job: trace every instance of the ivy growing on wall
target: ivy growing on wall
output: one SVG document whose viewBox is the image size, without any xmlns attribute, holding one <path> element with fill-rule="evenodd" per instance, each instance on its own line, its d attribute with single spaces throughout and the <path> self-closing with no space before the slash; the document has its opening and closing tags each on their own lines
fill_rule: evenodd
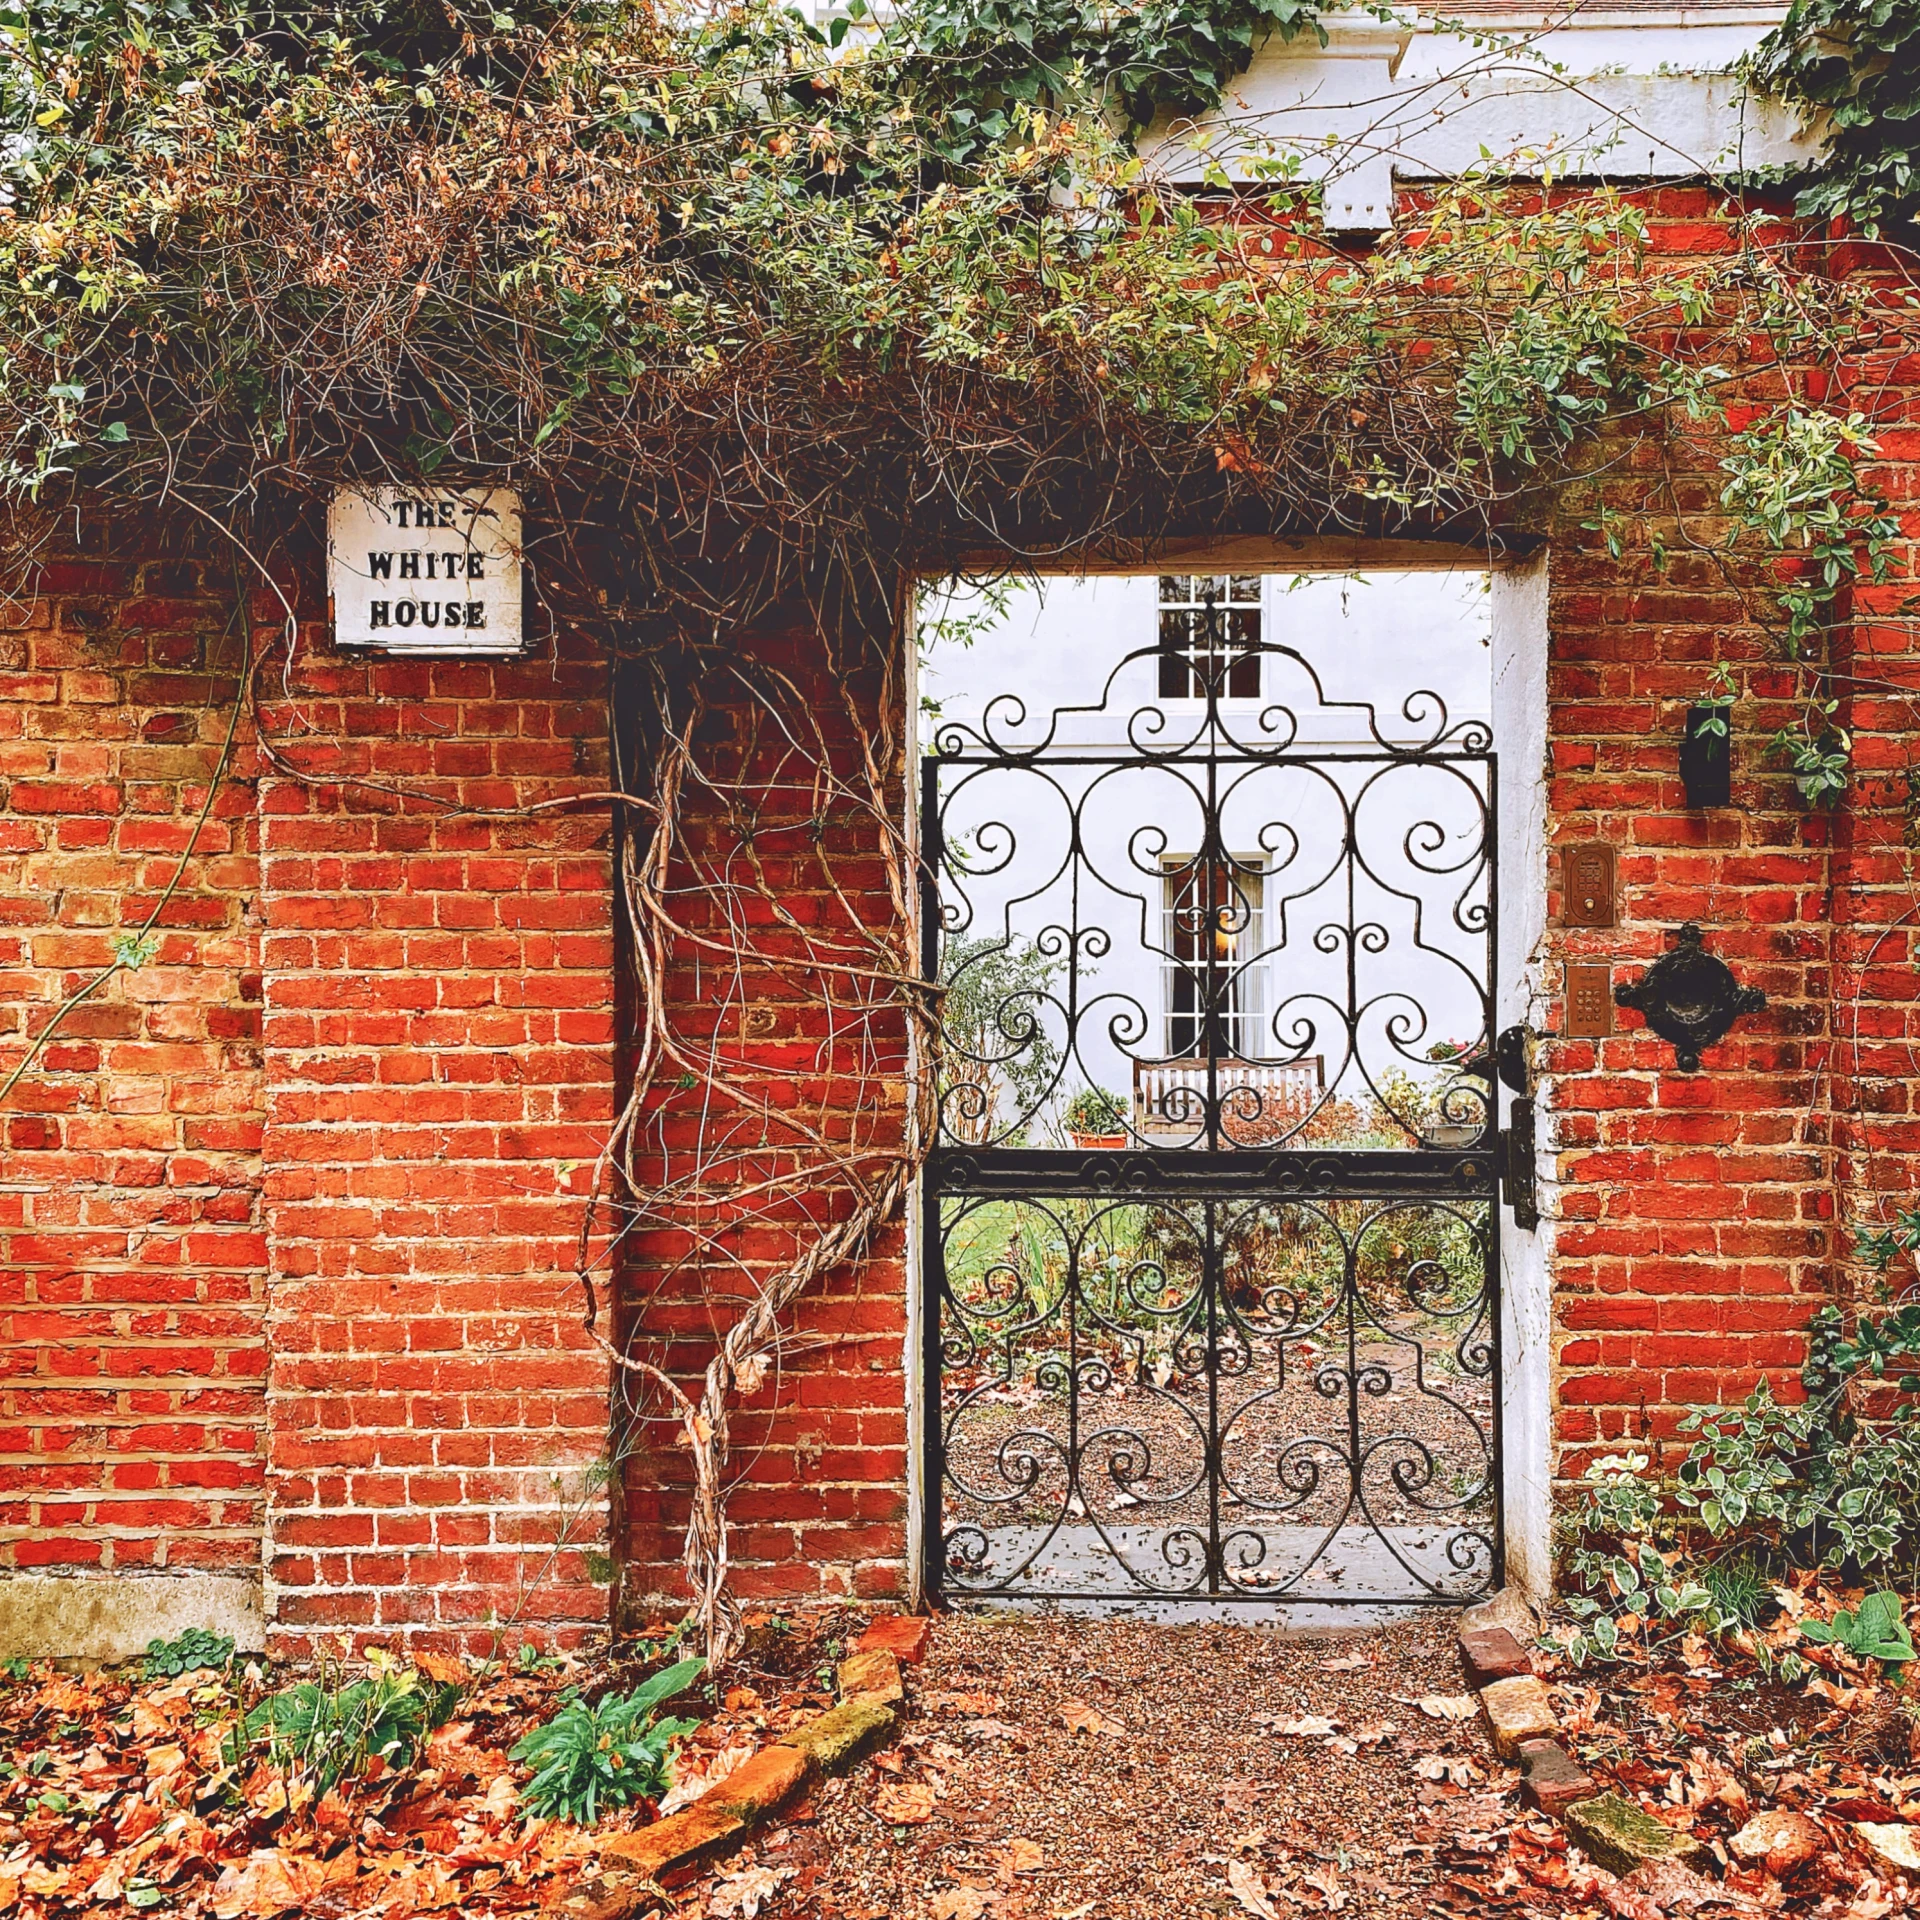
<svg viewBox="0 0 1920 1920">
<path fill-rule="evenodd" d="M 1754 65 L 1758 79 L 1783 97 L 1819 116 L 1825 134 L 1818 165 L 1802 179 L 1797 201 L 1802 212 L 1820 218 L 1843 216 L 1870 233 L 1911 222 L 1920 207 L 1920 0 L 1793 0 L 1785 18 L 1764 43 Z"/>
</svg>

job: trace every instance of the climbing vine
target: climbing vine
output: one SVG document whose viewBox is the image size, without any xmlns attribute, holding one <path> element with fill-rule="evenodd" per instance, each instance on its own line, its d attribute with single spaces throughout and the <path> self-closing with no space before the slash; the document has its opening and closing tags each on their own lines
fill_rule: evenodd
<svg viewBox="0 0 1920 1920">
<path fill-rule="evenodd" d="M 1265 41 L 1317 36 L 1324 7 L 1293 0 L 1163 0 L 1135 9 L 914 0 L 878 20 L 856 4 L 822 28 L 765 0 L 712 9 L 600 0 L 499 9 L 425 0 L 272 7 L 179 0 L 39 0 L 0 11 L 0 466 L 23 570 L 57 507 L 211 523 L 265 577 L 287 562 L 286 530 L 343 481 L 498 482 L 527 495 L 534 564 L 551 607 L 639 676 L 654 724 L 622 754 L 623 892 L 640 992 L 632 1090 L 603 1154 L 581 1270 L 634 1419 L 666 1414 L 695 1461 L 687 1569 L 716 1654 L 738 1629 L 726 1582 L 730 1410 L 791 1350 L 795 1303 L 893 1220 L 925 1144 L 939 998 L 913 953 L 893 624 L 907 579 L 1104 545 L 1145 555 L 1173 511 L 1226 531 L 1481 532 L 1494 542 L 1583 515 L 1618 544 L 1626 512 L 1663 516 L 1671 537 L 1735 579 L 1800 694 L 1787 744 L 1810 800 L 1846 780 L 1828 638 L 1855 587 L 1884 578 L 1895 523 L 1872 483 L 1875 419 L 1848 402 L 1852 371 L 1907 347 L 1911 312 L 1881 286 L 1829 279 L 1777 219 L 1729 204 L 1718 251 L 1664 255 L 1631 194 L 1445 184 L 1367 251 L 1332 244 L 1296 165 L 1277 153 L 1178 192 L 1142 158 L 1141 128 L 1214 108 Z M 827 1021 L 830 1080 L 867 1089 L 851 1106 L 793 1109 L 747 1049 L 683 1027 L 677 1007 L 691 966 L 742 1007 L 770 977 Z M 862 707 L 828 719 L 817 691 L 730 646 L 733 631 L 774 605 L 803 608 Z M 839 815 L 883 846 L 885 914 L 807 824 Z M 607 1260 L 649 1238 L 681 1247 L 611 1319 L 598 1311 Z M 689 1287 L 708 1302 L 712 1355 L 693 1390 L 666 1325 Z M 837 908 L 828 924 L 801 923 L 784 904 L 799 867 Z M 716 746 L 708 721 L 729 697 L 757 713 L 755 736 Z M 302 752 L 255 719 L 260 750 L 297 775 Z M 891 1073 L 914 1088 L 903 1119 L 873 1092 Z M 772 1263 L 752 1252 L 772 1224 L 797 1250 Z"/>
<path fill-rule="evenodd" d="M 1782 23 L 1765 40 L 1753 64 L 1757 79 L 1767 87 L 1818 116 L 1824 135 L 1819 162 L 1800 182 L 1800 211 L 1817 218 L 1841 216 L 1871 233 L 1908 224 L 1920 208 L 1920 6 L 1913 0 L 1793 0 Z"/>
</svg>

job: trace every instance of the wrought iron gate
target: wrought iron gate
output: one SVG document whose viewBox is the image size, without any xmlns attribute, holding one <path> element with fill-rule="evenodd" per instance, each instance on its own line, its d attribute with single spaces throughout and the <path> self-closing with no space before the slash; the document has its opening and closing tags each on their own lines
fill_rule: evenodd
<svg viewBox="0 0 1920 1920">
<path fill-rule="evenodd" d="M 946 985 L 940 1123 L 924 1186 L 926 1568 L 942 1596 L 1457 1602 L 1501 1583 L 1496 1122 L 1492 981 L 1496 919 L 1495 764 L 1487 723 L 1452 718 L 1436 693 L 1376 704 L 1331 700 L 1305 656 L 1234 627 L 1232 589 L 1202 594 L 1157 645 L 1127 656 L 1091 704 L 1033 716 L 1011 695 L 936 728 L 921 794 L 925 966 Z"/>
</svg>

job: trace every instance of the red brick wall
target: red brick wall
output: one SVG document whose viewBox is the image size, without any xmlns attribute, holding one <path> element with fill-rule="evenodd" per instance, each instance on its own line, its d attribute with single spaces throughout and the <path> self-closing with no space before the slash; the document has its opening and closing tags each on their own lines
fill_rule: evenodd
<svg viewBox="0 0 1920 1920">
<path fill-rule="evenodd" d="M 48 558 L 0 606 L 0 1080 L 10 1074 L 60 1003 L 112 963 L 114 938 L 142 926 L 192 843 L 148 963 L 117 975 L 70 1013 L 0 1113 L 5 1149 L 0 1194 L 0 1569 L 70 1572 L 257 1569 L 261 1520 L 264 1246 L 259 1209 L 259 968 L 251 757 L 243 749 L 196 840 L 192 829 L 217 762 L 243 651 L 229 581 L 191 560 L 120 560 L 97 555 Z"/>
<path fill-rule="evenodd" d="M 1856 736 L 1856 777 L 1839 806 L 1810 812 L 1769 736 L 1799 719 L 1750 595 L 1744 599 L 1713 547 L 1721 537 L 1719 447 L 1671 448 L 1672 483 L 1650 485 L 1650 457 L 1621 463 L 1601 491 L 1627 541 L 1617 560 L 1594 533 L 1565 525 L 1552 560 L 1549 836 L 1556 847 L 1598 838 L 1619 849 L 1621 923 L 1614 931 L 1570 931 L 1558 925 L 1557 860 L 1548 960 L 1609 959 L 1615 985 L 1638 977 L 1686 920 L 1768 1003 L 1686 1075 L 1631 1011 L 1604 1042 L 1563 1040 L 1550 1050 L 1562 1183 L 1555 1266 L 1556 1420 L 1563 1478 L 1623 1442 L 1668 1441 L 1686 1407 L 1739 1401 L 1762 1375 L 1793 1397 L 1809 1313 L 1850 1277 L 1851 1228 L 1889 1192 L 1914 1192 L 1915 989 L 1910 947 L 1914 870 L 1905 801 L 1918 715 L 1897 685 L 1910 676 L 1911 630 L 1866 622 L 1911 592 L 1913 516 L 1892 557 L 1894 583 L 1860 590 L 1833 639 L 1835 722 Z M 1685 711 L 1718 659 L 1740 663 L 1748 696 L 1733 712 L 1733 806 L 1688 811 L 1676 767 Z M 1905 510 L 1915 498 L 1912 368 L 1858 365 L 1795 377 L 1849 383 L 1868 417 L 1881 423 L 1883 461 L 1868 476 Z M 1655 244 L 1676 253 L 1723 245 L 1704 189 L 1649 194 Z M 1760 359 L 1747 370 L 1756 398 L 1777 393 L 1777 372 Z M 1836 251 L 1829 270 L 1852 272 L 1872 263 Z"/>
<path fill-rule="evenodd" d="M 265 1548 L 285 1637 L 338 1626 L 486 1642 L 490 1618 L 577 1632 L 604 1617 L 601 1497 L 590 1481 L 608 1434 L 606 1366 L 579 1326 L 573 1241 L 614 1098 L 610 830 L 605 809 L 514 810 L 605 782 L 606 669 L 580 641 L 518 663 L 363 662 L 332 652 L 311 604 L 283 699 L 276 656 L 267 718 L 291 765 L 261 767 L 247 741 L 165 916 L 158 954 L 83 1005 L 7 1104 L 0 1237 L 9 1366 L 0 1389 L 0 1568 L 256 1567 Z M 1606 480 L 1628 538 L 1623 556 L 1568 524 L 1552 558 L 1550 841 L 1619 848 L 1622 922 L 1609 932 L 1550 931 L 1546 959 L 1602 958 L 1629 980 L 1688 918 L 1770 1003 L 1690 1076 L 1625 1012 L 1613 1038 L 1550 1048 L 1558 1164 L 1555 1419 L 1567 1473 L 1597 1450 L 1672 1431 L 1685 1405 L 1736 1398 L 1763 1371 L 1790 1386 L 1806 1313 L 1844 1271 L 1849 1218 L 1916 1187 L 1915 721 L 1905 546 L 1891 587 L 1862 594 L 1842 643 L 1841 722 L 1855 728 L 1862 778 L 1834 813 L 1809 815 L 1765 740 L 1786 712 L 1764 666 L 1735 717 L 1735 806 L 1688 812 L 1676 776 L 1682 711 L 1718 657 L 1760 662 L 1765 642 L 1710 554 L 1651 548 L 1667 514 L 1645 467 Z M 237 659 L 223 565 L 96 557 L 50 563 L 0 631 L 0 1066 L 145 913 L 171 870 L 216 753 Z M 751 911 L 758 957 L 730 972 L 686 942 L 672 958 L 675 1005 L 764 1094 L 770 1117 L 731 1125 L 728 1152 L 778 1172 L 800 1151 L 781 1112 L 884 1150 L 900 1120 L 902 1033 L 849 990 L 823 1013 L 817 950 L 892 926 L 877 821 L 819 786 L 792 739 L 818 719 L 830 762 L 850 780 L 900 697 L 869 668 L 845 674 L 797 627 L 739 643 L 792 676 L 792 713 L 742 687 L 718 693 L 699 759 L 718 785 L 690 805 L 690 858 L 712 873 L 752 853 L 785 918 L 750 894 L 686 897 L 687 918 Z M 777 1372 L 734 1423 L 733 1555 L 743 1593 L 783 1597 L 897 1591 L 905 1561 L 904 1229 L 809 1300 Z M 675 1593 L 687 1463 L 656 1410 L 618 1438 L 623 1610 L 640 1616 Z M 681 1377 L 697 1378 L 716 1322 L 677 1266 L 689 1243 L 668 1217 L 624 1246 L 619 1330 Z M 1908 509 L 1920 466 L 1909 365 L 1861 370 L 1883 432 L 1883 484 Z M 780 1207 L 731 1238 L 707 1286 L 750 1288 L 792 1249 L 800 1223 Z M 705 1138 L 695 1093 L 666 1079 L 643 1130 L 647 1180 Z M 1677 457 L 1676 494 L 1710 540 L 1721 479 L 1711 446 Z M 1713 244 L 1701 194 L 1651 196 L 1664 244 Z M 275 637 L 277 606 L 254 605 L 260 643 Z"/>
<path fill-rule="evenodd" d="M 573 1635 L 604 1623 L 606 1367 L 583 1331 L 574 1260 L 586 1189 L 611 1113 L 613 1027 L 610 826 L 604 804 L 526 815 L 524 807 L 606 787 L 605 664 L 577 641 L 521 662 L 365 660 L 334 652 L 318 622 L 304 631 L 286 702 L 275 696 L 267 721 L 303 778 L 273 767 L 259 795 L 266 1108 L 264 1203 L 271 1284 L 268 1574 L 282 1636 L 343 1627 L 489 1646 L 492 1626 Z M 268 635 L 277 607 L 262 599 L 255 611 Z"/>
<path fill-rule="evenodd" d="M 1831 820 L 1809 815 L 1757 734 L 1785 717 L 1746 702 L 1735 712 L 1734 807 L 1687 811 L 1676 765 L 1685 709 L 1717 654 L 1754 651 L 1738 599 L 1715 580 L 1710 560 L 1676 560 L 1660 584 L 1632 584 L 1605 554 L 1562 548 L 1554 557 L 1552 602 L 1550 839 L 1555 847 L 1598 839 L 1618 849 L 1619 927 L 1601 932 L 1561 928 L 1556 859 L 1549 949 L 1557 958 L 1609 960 L 1616 986 L 1638 978 L 1687 920 L 1701 924 L 1707 947 L 1769 998 L 1764 1013 L 1744 1018 L 1693 1074 L 1676 1071 L 1672 1048 L 1623 1009 L 1608 1040 L 1562 1040 L 1550 1050 L 1561 1189 L 1556 1237 L 1557 1430 L 1574 1472 L 1600 1443 L 1670 1435 L 1686 1406 L 1741 1398 L 1761 1372 L 1784 1382 L 1803 1356 L 1798 1331 L 1831 1278 L 1832 1193 L 1821 1099 L 1827 1061 Z"/>
</svg>

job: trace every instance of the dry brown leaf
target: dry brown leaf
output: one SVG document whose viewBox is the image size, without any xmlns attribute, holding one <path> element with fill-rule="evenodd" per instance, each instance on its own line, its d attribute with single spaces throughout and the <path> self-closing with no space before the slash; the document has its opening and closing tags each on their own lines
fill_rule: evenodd
<svg viewBox="0 0 1920 1920">
<path fill-rule="evenodd" d="M 1269 1722 L 1270 1730 L 1275 1734 L 1288 1737 L 1321 1737 L 1337 1732 L 1339 1721 L 1316 1715 L 1306 1715 L 1293 1718 L 1276 1718 Z"/>
<path fill-rule="evenodd" d="M 1010 1840 L 1005 1857 L 1005 1866 L 1011 1874 L 1024 1874 L 1038 1872 L 1043 1867 L 1045 1858 L 1043 1849 L 1036 1843 L 1028 1839 L 1016 1837 Z"/>
<path fill-rule="evenodd" d="M 936 1802 L 933 1787 L 921 1781 L 883 1784 L 874 1798 L 876 1810 L 890 1825 L 922 1824 L 931 1817 Z"/>
<path fill-rule="evenodd" d="M 794 1869 L 751 1866 L 724 1878 L 712 1890 L 707 1910 L 711 1916 L 738 1916 L 738 1920 L 754 1920 L 767 1902 L 773 1898 L 781 1882 L 792 1875 Z"/>
<path fill-rule="evenodd" d="M 662 1817 L 695 1803 L 711 1788 L 726 1779 L 757 1751 L 756 1744 L 751 1739 L 731 1744 L 701 1759 L 696 1751 L 681 1746 L 671 1764 L 672 1784 L 660 1807 Z"/>
<path fill-rule="evenodd" d="M 946 1891 L 936 1896 L 932 1908 L 932 1920 L 981 1920 L 995 1902 L 992 1897 L 981 1890 L 968 1886 L 961 1886 Z"/>
<path fill-rule="evenodd" d="M 987 1692 L 937 1692 L 928 1696 L 925 1703 L 930 1710 L 953 1713 L 968 1717 L 985 1717 L 996 1713 L 1003 1703 L 1001 1695 Z"/>
<path fill-rule="evenodd" d="M 1908 1824 L 1859 1822 L 1853 1830 L 1871 1854 L 1885 1866 L 1904 1873 L 1920 1873 L 1920 1829 Z"/>
<path fill-rule="evenodd" d="M 137 1739 L 152 1739 L 168 1731 L 180 1715 L 186 1711 L 184 1703 L 177 1703 L 143 1695 L 135 1698 L 132 1705 L 132 1730 Z"/>
<path fill-rule="evenodd" d="M 470 1677 L 465 1662 L 459 1656 L 420 1651 L 413 1654 L 414 1665 L 429 1678 L 438 1683 L 465 1687 Z"/>
<path fill-rule="evenodd" d="M 1363 1653 L 1356 1652 L 1335 1657 L 1320 1663 L 1321 1670 L 1332 1672 L 1354 1671 L 1370 1669 L 1374 1663 L 1371 1657 Z"/>
<path fill-rule="evenodd" d="M 1062 1702 L 1060 1710 L 1064 1723 L 1072 1732 L 1094 1734 L 1117 1738 L 1127 1738 L 1127 1730 L 1123 1722 L 1106 1713 L 1100 1708 L 1082 1700 L 1075 1699 Z"/>
<path fill-rule="evenodd" d="M 461 1887 L 446 1862 L 432 1858 L 395 1875 L 383 1897 L 383 1905 L 393 1914 L 428 1911 L 457 1904 L 461 1898 Z"/>
<path fill-rule="evenodd" d="M 1479 1711 L 1479 1701 L 1475 1695 L 1464 1694 L 1453 1696 L 1428 1695 L 1415 1702 L 1422 1713 L 1434 1718 L 1462 1721 L 1475 1717 Z"/>
<path fill-rule="evenodd" d="M 93 1710 L 99 1703 L 94 1693 L 86 1685 L 66 1679 L 56 1679 L 45 1684 L 36 1693 L 32 1702 L 32 1710 L 51 1712 L 76 1718 Z"/>
<path fill-rule="evenodd" d="M 1340 1912 L 1349 1904 L 1350 1896 L 1338 1883 L 1334 1869 L 1330 1867 L 1318 1874 L 1307 1874 L 1302 1876 L 1302 1883 L 1319 1891 L 1325 1899 L 1329 1911 Z"/>
<path fill-rule="evenodd" d="M 1242 1908 L 1260 1920 L 1279 1920 L 1278 1912 L 1269 1899 L 1264 1881 L 1258 1870 L 1247 1861 L 1236 1859 L 1229 1863 L 1227 1869 L 1228 1885 Z"/>
<path fill-rule="evenodd" d="M 245 1866 L 229 1865 L 215 1886 L 210 1910 L 221 1920 L 234 1920 L 235 1915 L 267 1916 L 309 1905 L 334 1876 L 328 1866 L 308 1856 L 291 1855 L 271 1849 L 252 1852 Z M 348 1874 L 354 1869 L 348 1855 Z"/>
</svg>

